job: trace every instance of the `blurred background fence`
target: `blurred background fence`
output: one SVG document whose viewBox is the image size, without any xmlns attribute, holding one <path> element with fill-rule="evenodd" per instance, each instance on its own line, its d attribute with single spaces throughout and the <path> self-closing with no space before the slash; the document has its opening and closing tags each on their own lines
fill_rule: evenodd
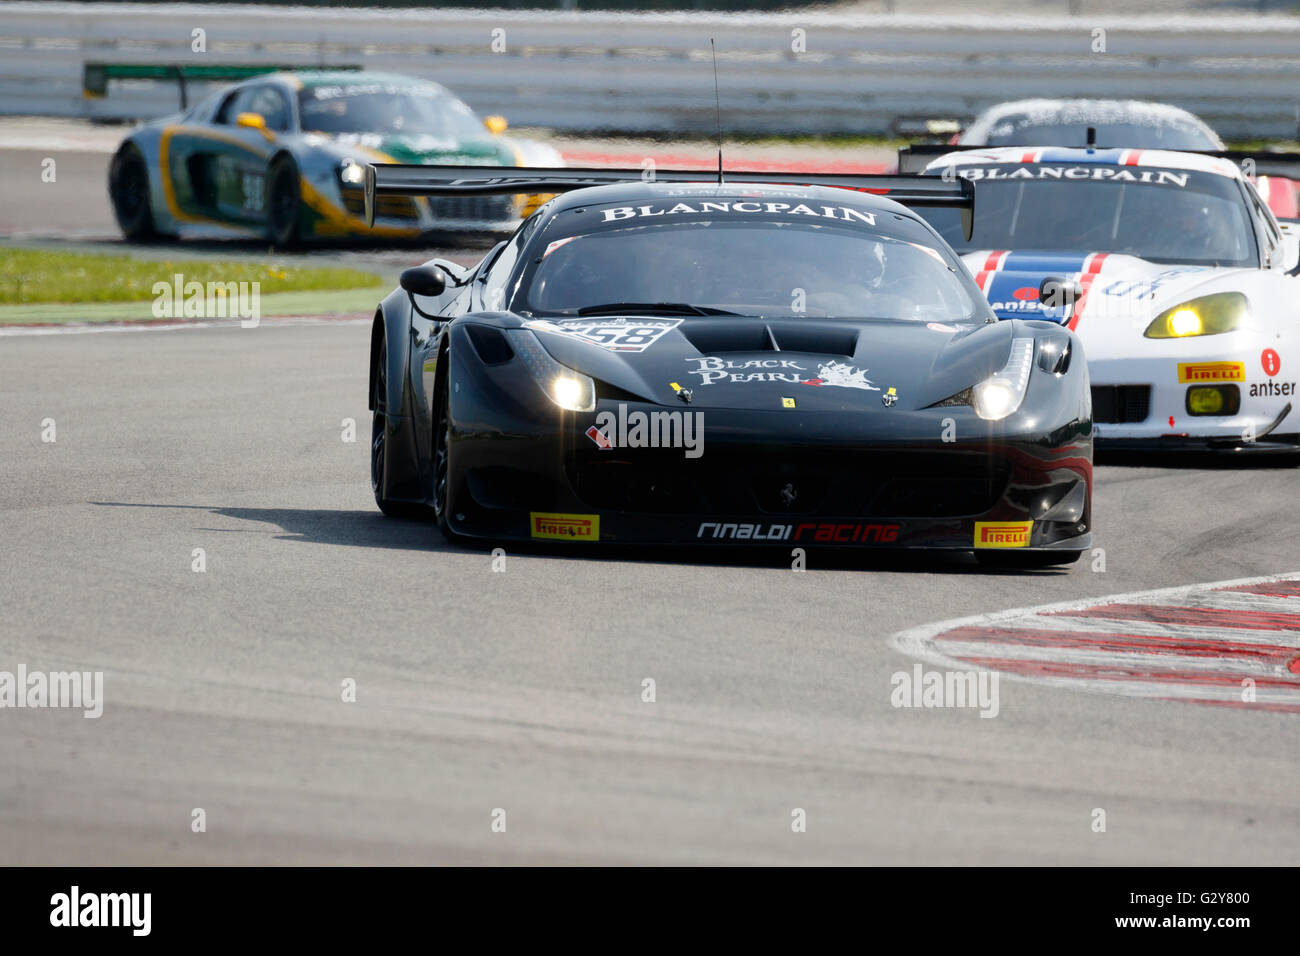
<svg viewBox="0 0 1300 956">
<path fill-rule="evenodd" d="M 344 8 L 327 4 L 311 6 L 0 2 L 0 113 L 123 119 L 151 117 L 176 110 L 176 85 L 148 80 L 113 81 L 106 97 L 86 98 L 82 90 L 83 63 L 358 65 L 437 79 L 484 113 L 504 113 L 514 125 L 544 126 L 566 131 L 708 133 L 714 125 L 709 37 L 716 38 L 724 127 L 732 134 L 882 133 L 900 115 L 969 115 L 994 102 L 1033 95 L 1135 97 L 1167 101 L 1196 112 L 1227 137 L 1294 137 L 1300 96 L 1300 18 L 1257 8 L 1209 14 L 1069 14 L 1066 2 L 987 14 L 971 3 L 943 16 L 872 12 L 879 4 L 844 10 L 808 9 L 737 13 Z M 195 30 L 203 31 L 203 52 L 195 52 Z"/>
</svg>

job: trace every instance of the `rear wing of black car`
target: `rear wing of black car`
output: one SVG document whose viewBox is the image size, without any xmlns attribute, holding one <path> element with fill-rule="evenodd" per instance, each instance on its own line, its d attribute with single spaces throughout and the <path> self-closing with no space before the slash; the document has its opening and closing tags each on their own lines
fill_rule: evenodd
<svg viewBox="0 0 1300 956">
<path fill-rule="evenodd" d="M 641 181 L 646 177 L 645 169 L 515 167 L 483 166 L 371 164 L 366 167 L 364 203 L 367 224 L 373 227 L 375 204 L 377 196 L 453 196 L 567 192 L 590 187 Z M 918 207 L 953 207 L 961 209 L 964 230 L 969 239 L 973 222 L 974 184 L 958 177 L 949 182 L 940 178 L 886 175 L 727 171 L 722 174 L 725 182 L 833 187 L 870 193 L 907 205 Z M 718 173 L 705 170 L 655 170 L 654 182 L 681 183 L 718 183 Z"/>
<path fill-rule="evenodd" d="M 1226 159 L 1239 166 L 1245 175 L 1252 178 L 1259 176 L 1272 176 L 1300 181 L 1300 152 L 1293 153 L 1266 151 L 1220 150 L 1160 150 Z M 985 150 L 1004 147 L 968 144 L 956 145 L 931 143 L 927 144 L 915 144 L 898 149 L 898 170 L 900 175 L 919 175 L 923 173 L 927 165 L 937 157 L 950 153 L 974 150 Z M 1101 146 L 1095 148 L 1128 148 L 1112 146 Z M 1028 150 L 1036 148 L 1031 146 L 1018 147 Z"/>
<path fill-rule="evenodd" d="M 101 98 L 107 96 L 111 80 L 146 80 L 173 81 L 178 84 L 181 110 L 188 107 L 187 81 L 212 82 L 236 82 L 256 76 L 277 72 L 290 71 L 303 68 L 299 66 L 270 64 L 150 64 L 87 62 L 83 64 L 83 96 L 87 98 Z M 361 65 L 328 66 L 331 71 L 361 71 Z"/>
</svg>

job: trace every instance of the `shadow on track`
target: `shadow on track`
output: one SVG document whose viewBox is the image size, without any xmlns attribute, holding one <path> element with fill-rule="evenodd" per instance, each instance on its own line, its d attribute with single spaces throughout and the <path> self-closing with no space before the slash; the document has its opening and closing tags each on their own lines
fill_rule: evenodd
<svg viewBox="0 0 1300 956">
<path fill-rule="evenodd" d="M 273 534 L 276 540 L 297 541 L 359 547 L 452 552 L 464 550 L 446 542 L 429 521 L 387 518 L 377 511 L 353 511 L 322 509 L 254 508 L 110 501 L 90 501 L 93 506 L 158 509 L 194 512 L 276 526 L 283 534 Z M 238 533 L 243 530 L 265 532 L 266 529 L 208 528 L 195 529 L 221 533 Z"/>
<path fill-rule="evenodd" d="M 496 545 L 504 548 L 508 554 L 548 559 L 614 561 L 629 563 L 790 569 L 793 563 L 792 549 L 780 547 L 701 547 L 637 546 L 606 544 L 595 546 L 469 540 L 454 544 L 447 542 L 430 521 L 417 518 L 389 518 L 376 511 L 346 511 L 323 509 L 255 508 L 106 501 L 91 501 L 92 506 L 161 509 L 197 512 L 272 525 L 284 533 L 273 535 L 276 539 L 343 546 L 465 554 L 490 551 Z M 805 548 L 807 570 L 843 570 L 954 574 L 1053 576 L 1068 574 L 1074 565 L 1043 569 L 998 568 L 979 565 L 970 551 L 943 553 L 878 549 L 849 550 Z M 236 533 L 241 529 L 201 528 L 196 530 Z"/>
</svg>

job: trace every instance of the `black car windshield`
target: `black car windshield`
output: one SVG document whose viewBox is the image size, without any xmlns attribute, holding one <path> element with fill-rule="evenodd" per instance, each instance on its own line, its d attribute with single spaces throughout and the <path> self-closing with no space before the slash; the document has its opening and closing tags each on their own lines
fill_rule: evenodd
<svg viewBox="0 0 1300 956">
<path fill-rule="evenodd" d="M 891 235 L 861 223 L 795 221 L 734 216 L 676 216 L 611 222 L 593 230 L 541 240 L 545 245 L 523 275 L 514 309 L 537 315 L 567 315 L 618 303 L 672 303 L 677 315 L 683 306 L 751 316 L 964 321 L 983 314 L 983 300 L 975 297 L 932 237 L 920 224 L 907 223 L 908 233 Z M 817 218 L 824 214 L 815 211 L 813 206 L 801 206 Z M 845 208 L 818 204 L 815 210 Z"/>
<path fill-rule="evenodd" d="M 1102 147 L 1157 148 L 1171 150 L 1214 150 L 1222 148 L 1210 135 L 1198 128 L 1168 124 L 1065 122 L 1029 123 L 1013 118 L 996 123 L 987 133 L 985 146 L 1081 147 L 1087 145 L 1088 127 L 1096 130 L 1095 142 Z"/>
<path fill-rule="evenodd" d="M 424 135 L 447 138 L 480 137 L 487 135 L 480 121 L 467 105 L 438 86 L 415 83 L 368 82 L 359 84 L 320 85 L 304 88 L 298 93 L 301 122 L 304 131 L 334 134 Z"/>
<path fill-rule="evenodd" d="M 965 240 L 958 215 L 944 208 L 920 211 L 957 251 L 1008 249 L 1079 253 L 1103 252 L 1136 256 L 1153 262 L 1221 266 L 1249 266 L 1258 264 L 1255 239 L 1245 201 L 1236 182 L 1218 174 L 1137 167 L 1031 164 L 959 168 L 959 174 L 976 182 L 973 239 Z M 1075 179 L 1065 174 L 1082 173 Z"/>
</svg>

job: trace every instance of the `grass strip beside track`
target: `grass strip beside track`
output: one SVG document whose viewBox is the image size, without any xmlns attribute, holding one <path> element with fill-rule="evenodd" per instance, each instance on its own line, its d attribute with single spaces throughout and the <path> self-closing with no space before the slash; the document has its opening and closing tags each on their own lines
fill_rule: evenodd
<svg viewBox="0 0 1300 956">
<path fill-rule="evenodd" d="M 206 291 L 208 283 L 257 283 L 261 313 L 268 315 L 314 312 L 346 312 L 371 308 L 388 290 L 384 277 L 373 273 L 338 267 L 305 266 L 289 263 L 204 259 L 148 260 L 123 256 L 38 249 L 5 248 L 0 254 L 0 322 L 106 321 L 154 318 L 155 283 L 166 283 L 171 294 L 178 274 L 182 283 L 199 282 Z"/>
</svg>

